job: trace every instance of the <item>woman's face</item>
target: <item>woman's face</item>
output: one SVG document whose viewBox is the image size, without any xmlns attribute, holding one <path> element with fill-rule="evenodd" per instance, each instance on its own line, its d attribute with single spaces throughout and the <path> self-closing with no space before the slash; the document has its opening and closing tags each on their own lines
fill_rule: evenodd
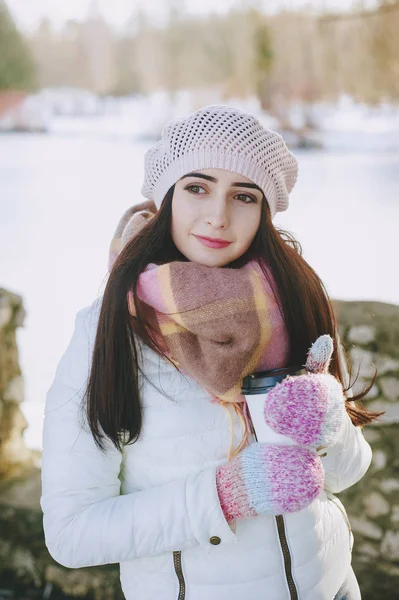
<svg viewBox="0 0 399 600">
<path fill-rule="evenodd" d="M 176 247 L 190 261 L 213 267 L 222 267 L 241 257 L 250 247 L 260 224 L 263 193 L 252 181 L 241 175 L 222 169 L 209 168 L 198 170 L 184 176 L 176 182 L 172 202 L 172 221 L 171 234 Z"/>
</svg>

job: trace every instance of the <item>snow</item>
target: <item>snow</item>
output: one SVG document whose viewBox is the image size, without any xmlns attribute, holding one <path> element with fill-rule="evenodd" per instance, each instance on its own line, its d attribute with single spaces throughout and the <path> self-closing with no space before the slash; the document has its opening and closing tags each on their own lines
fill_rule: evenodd
<svg viewBox="0 0 399 600">
<path fill-rule="evenodd" d="M 30 114 L 33 128 L 37 128 L 38 121 L 44 122 L 49 133 L 60 135 L 143 140 L 155 140 L 159 138 L 164 124 L 170 120 L 186 114 L 207 104 L 224 103 L 246 110 L 256 115 L 265 127 L 278 131 L 282 129 L 276 117 L 262 110 L 258 99 L 254 97 L 224 99 L 220 88 L 182 89 L 172 94 L 161 89 L 147 96 L 137 95 L 118 98 L 114 97 L 99 97 L 87 90 L 70 88 L 47 88 L 25 100 L 25 122 Z M 358 102 L 346 95 L 342 95 L 336 103 L 328 102 L 309 104 L 298 102 L 291 104 L 283 118 L 290 128 L 289 132 L 283 131 L 289 144 L 295 145 L 300 140 L 329 151 L 397 151 L 399 147 L 399 106 L 384 100 L 373 106 Z"/>
</svg>

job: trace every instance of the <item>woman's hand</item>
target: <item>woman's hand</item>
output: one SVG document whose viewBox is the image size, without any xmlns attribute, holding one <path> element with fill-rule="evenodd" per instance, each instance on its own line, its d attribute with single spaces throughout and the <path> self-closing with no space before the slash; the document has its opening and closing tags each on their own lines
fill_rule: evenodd
<svg viewBox="0 0 399 600">
<path fill-rule="evenodd" d="M 277 515 L 282 513 L 299 511 L 307 506 L 318 496 L 324 485 L 324 472 L 320 457 L 311 449 L 301 446 L 278 446 L 255 442 L 243 450 L 232 460 L 218 468 L 216 475 L 217 490 L 221 506 L 227 521 L 235 519 L 260 515 Z"/>
<path fill-rule="evenodd" d="M 287 436 L 293 439 L 299 444 L 317 447 L 326 447 L 331 443 L 344 423 L 346 413 L 344 392 L 341 385 L 335 377 L 327 372 L 333 351 L 333 340 L 328 334 L 319 337 L 310 349 L 306 364 L 307 374 L 298 376 L 288 376 L 268 393 L 265 402 L 264 411 L 266 423 L 276 432 Z"/>
</svg>

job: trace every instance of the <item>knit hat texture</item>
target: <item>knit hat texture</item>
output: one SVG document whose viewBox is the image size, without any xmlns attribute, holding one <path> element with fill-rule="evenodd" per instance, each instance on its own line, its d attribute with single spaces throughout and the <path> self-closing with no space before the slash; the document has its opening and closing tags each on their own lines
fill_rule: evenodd
<svg viewBox="0 0 399 600">
<path fill-rule="evenodd" d="M 184 175 L 197 169 L 214 168 L 225 169 L 242 175 L 258 185 L 263 192 L 269 205 L 272 218 L 277 212 L 286 211 L 289 203 L 289 194 L 293 188 L 297 179 L 298 165 L 296 158 L 288 149 L 281 135 L 265 128 L 255 116 L 239 109 L 224 105 L 208 105 L 188 115 L 167 122 L 162 131 L 161 139 L 145 153 L 145 167 L 144 182 L 141 191 L 144 197 L 154 201 L 155 205 L 159 208 L 167 191 Z"/>
</svg>

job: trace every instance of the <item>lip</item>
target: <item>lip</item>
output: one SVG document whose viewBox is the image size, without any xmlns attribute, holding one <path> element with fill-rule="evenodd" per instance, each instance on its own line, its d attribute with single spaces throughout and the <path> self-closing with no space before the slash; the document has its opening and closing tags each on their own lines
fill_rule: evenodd
<svg viewBox="0 0 399 600">
<path fill-rule="evenodd" d="M 195 235 L 196 238 L 200 241 L 206 246 L 212 248 L 224 248 L 231 244 L 232 242 L 227 241 L 216 238 L 211 238 L 200 236 Z"/>
</svg>

